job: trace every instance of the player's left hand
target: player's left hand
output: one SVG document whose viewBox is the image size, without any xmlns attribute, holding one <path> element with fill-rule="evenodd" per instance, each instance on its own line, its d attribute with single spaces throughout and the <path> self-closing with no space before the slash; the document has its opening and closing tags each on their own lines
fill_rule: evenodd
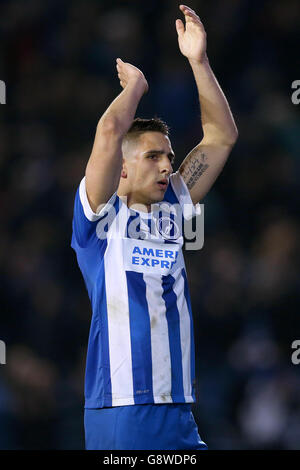
<svg viewBox="0 0 300 470">
<path fill-rule="evenodd" d="M 189 7 L 184 5 L 180 5 L 179 8 L 185 16 L 185 28 L 182 20 L 178 19 L 176 21 L 176 31 L 177 29 L 179 47 L 182 54 L 190 60 L 194 61 L 198 61 L 202 62 L 206 57 L 206 33 L 203 25 L 198 15 Z"/>
</svg>

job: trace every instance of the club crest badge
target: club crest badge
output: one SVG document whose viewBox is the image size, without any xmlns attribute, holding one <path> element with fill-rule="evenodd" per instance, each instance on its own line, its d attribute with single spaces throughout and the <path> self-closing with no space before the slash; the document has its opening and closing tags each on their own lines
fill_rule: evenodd
<svg viewBox="0 0 300 470">
<path fill-rule="evenodd" d="M 160 217 L 157 221 L 157 228 L 158 232 L 162 235 L 163 238 L 170 240 L 175 240 L 179 238 L 180 236 L 180 231 L 178 226 L 176 222 L 169 217 L 163 216 L 164 217 Z"/>
</svg>

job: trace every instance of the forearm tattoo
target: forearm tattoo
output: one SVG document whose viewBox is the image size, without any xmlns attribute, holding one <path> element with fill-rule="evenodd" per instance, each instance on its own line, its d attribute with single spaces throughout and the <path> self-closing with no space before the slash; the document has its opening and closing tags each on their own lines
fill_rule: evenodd
<svg viewBox="0 0 300 470">
<path fill-rule="evenodd" d="M 193 188 L 193 187 L 200 177 L 206 170 L 210 166 L 206 163 L 207 157 L 204 152 L 197 150 L 191 151 L 191 153 L 183 164 L 183 169 L 181 174 L 189 190 Z"/>
</svg>

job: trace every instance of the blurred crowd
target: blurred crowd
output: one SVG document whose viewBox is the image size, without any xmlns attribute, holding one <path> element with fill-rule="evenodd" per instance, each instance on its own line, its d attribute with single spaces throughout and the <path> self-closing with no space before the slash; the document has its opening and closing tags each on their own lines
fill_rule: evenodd
<svg viewBox="0 0 300 470">
<path fill-rule="evenodd" d="M 0 0 L 0 79 L 5 81 L 7 89 L 6 105 L 0 107 L 1 224 L 0 239 L 1 300 L 0 337 L 7 346 L 6 365 L 0 365 L 0 449 L 84 449 L 83 420 L 83 392 L 85 360 L 91 314 L 89 299 L 70 243 L 74 196 L 89 157 L 98 120 L 109 104 L 121 90 L 115 67 L 117 56 L 141 68 L 149 82 L 149 92 L 141 102 L 136 116 L 148 118 L 159 115 L 171 128 L 171 141 L 176 154 L 175 171 L 185 156 L 202 138 L 200 111 L 196 87 L 188 62 L 179 51 L 174 21 L 182 16 L 176 1 L 98 0 Z M 299 78 L 299 10 L 297 0 L 212 0 L 190 0 L 189 6 L 198 13 L 206 29 L 210 63 L 227 97 L 239 131 L 239 139 L 221 175 L 205 199 L 205 239 L 203 249 L 197 252 L 186 251 L 186 261 L 195 326 L 197 401 L 193 408 L 200 435 L 211 449 L 300 449 L 300 366 L 292 363 L 292 342 L 300 337 L 299 229 L 300 131 L 300 107 L 291 102 L 291 83 Z"/>
</svg>

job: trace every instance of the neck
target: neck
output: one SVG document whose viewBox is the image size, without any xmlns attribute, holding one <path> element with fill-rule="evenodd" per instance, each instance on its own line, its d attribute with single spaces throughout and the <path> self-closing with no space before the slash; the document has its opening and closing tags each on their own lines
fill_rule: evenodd
<svg viewBox="0 0 300 470">
<path fill-rule="evenodd" d="M 120 197 L 126 198 L 124 202 L 125 202 L 128 207 L 136 210 L 142 212 L 151 212 L 151 207 L 152 203 L 144 200 L 135 193 L 130 191 L 123 190 L 122 191 L 120 187 L 117 192 L 117 195 Z"/>
</svg>

